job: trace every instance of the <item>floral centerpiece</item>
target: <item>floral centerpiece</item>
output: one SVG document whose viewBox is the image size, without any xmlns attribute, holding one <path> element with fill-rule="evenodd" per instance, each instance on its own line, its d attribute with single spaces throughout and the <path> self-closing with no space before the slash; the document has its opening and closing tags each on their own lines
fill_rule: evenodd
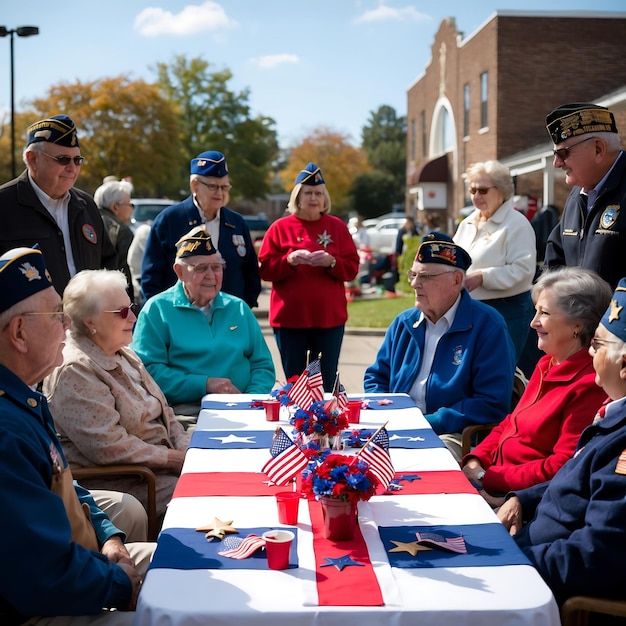
<svg viewBox="0 0 626 626">
<path fill-rule="evenodd" d="M 299 408 L 290 416 L 290 422 L 294 428 L 294 433 L 301 442 L 301 446 L 304 450 L 309 449 L 318 450 L 330 447 L 330 438 L 334 438 L 335 447 L 339 447 L 342 431 L 348 427 L 348 414 L 338 408 L 337 401 L 333 399 L 328 401 L 314 401 L 308 409 Z"/>
</svg>

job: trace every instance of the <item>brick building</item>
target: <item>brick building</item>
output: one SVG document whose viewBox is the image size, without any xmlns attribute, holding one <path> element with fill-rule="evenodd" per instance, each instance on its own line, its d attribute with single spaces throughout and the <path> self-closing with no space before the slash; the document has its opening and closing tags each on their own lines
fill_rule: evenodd
<svg viewBox="0 0 626 626">
<path fill-rule="evenodd" d="M 609 106 L 614 113 L 623 141 L 626 135 L 626 14 L 588 11 L 547 12 L 497 11 L 467 38 L 457 31 L 454 18 L 444 19 L 433 40 L 431 61 L 407 92 L 407 169 L 406 208 L 409 213 L 440 209 L 451 232 L 462 207 L 471 204 L 464 182 L 464 173 L 469 163 L 496 158 L 510 167 L 516 183 L 516 194 L 537 198 L 539 206 L 550 203 L 561 209 L 569 190 L 560 171 L 553 168 L 552 145 L 545 129 L 545 116 L 555 107 L 567 102 L 588 101 Z"/>
</svg>

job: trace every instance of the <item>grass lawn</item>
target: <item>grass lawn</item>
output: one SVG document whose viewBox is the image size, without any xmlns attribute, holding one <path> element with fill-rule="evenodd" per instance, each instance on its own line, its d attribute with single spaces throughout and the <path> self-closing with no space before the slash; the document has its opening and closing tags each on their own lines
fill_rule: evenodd
<svg viewBox="0 0 626 626">
<path fill-rule="evenodd" d="M 388 328 L 396 315 L 405 310 L 414 306 L 414 294 L 401 294 L 400 297 L 392 298 L 379 297 L 381 298 L 361 299 L 357 298 L 353 301 L 348 303 L 348 317 L 347 326 L 354 327 L 379 328 Z"/>
</svg>

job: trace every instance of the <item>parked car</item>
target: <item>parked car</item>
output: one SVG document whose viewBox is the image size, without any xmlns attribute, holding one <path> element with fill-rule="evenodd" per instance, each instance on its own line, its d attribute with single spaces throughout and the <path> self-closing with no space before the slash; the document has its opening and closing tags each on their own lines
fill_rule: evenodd
<svg viewBox="0 0 626 626">
<path fill-rule="evenodd" d="M 263 214 L 257 215 L 242 215 L 248 226 L 253 244 L 257 253 L 259 252 L 264 235 L 269 227 L 269 222 Z"/>
<path fill-rule="evenodd" d="M 153 198 L 133 198 L 132 201 L 134 208 L 129 225 L 133 233 L 142 223 L 151 224 L 154 219 L 163 209 L 176 203 L 174 200 Z"/>
<path fill-rule="evenodd" d="M 365 220 L 363 223 L 366 228 L 369 239 L 369 245 L 373 253 L 394 254 L 396 241 L 399 230 L 403 225 L 407 217 L 403 215 L 395 217 L 388 217 L 383 219 L 369 220 Z"/>
</svg>

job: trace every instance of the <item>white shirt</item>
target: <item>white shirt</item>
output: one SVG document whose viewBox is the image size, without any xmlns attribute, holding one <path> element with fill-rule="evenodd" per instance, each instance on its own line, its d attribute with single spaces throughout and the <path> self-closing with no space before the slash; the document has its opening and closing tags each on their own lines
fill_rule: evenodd
<svg viewBox="0 0 626 626">
<path fill-rule="evenodd" d="M 194 195 L 193 200 L 199 212 L 200 218 L 202 222 L 206 227 L 211 237 L 212 242 L 214 247 L 217 249 L 219 244 L 220 218 L 221 209 L 218 210 L 215 216 L 212 220 L 207 220 Z"/>
<path fill-rule="evenodd" d="M 426 323 L 425 334 L 425 340 L 423 348 L 423 354 L 420 369 L 414 382 L 409 390 L 409 394 L 421 410 L 425 413 L 426 403 L 426 385 L 432 366 L 438 342 L 449 329 L 453 323 L 461 298 L 460 293 L 455 302 L 441 318 L 435 323 L 429 320 L 422 311 L 418 325 Z"/>
<path fill-rule="evenodd" d="M 57 199 L 53 199 L 49 196 L 37 185 L 29 174 L 28 176 L 35 193 L 42 204 L 54 219 L 61 231 L 64 241 L 66 260 L 70 276 L 73 277 L 76 273 L 76 268 L 71 243 L 69 226 L 68 211 L 70 196 L 69 191 L 61 198 Z"/>
</svg>

